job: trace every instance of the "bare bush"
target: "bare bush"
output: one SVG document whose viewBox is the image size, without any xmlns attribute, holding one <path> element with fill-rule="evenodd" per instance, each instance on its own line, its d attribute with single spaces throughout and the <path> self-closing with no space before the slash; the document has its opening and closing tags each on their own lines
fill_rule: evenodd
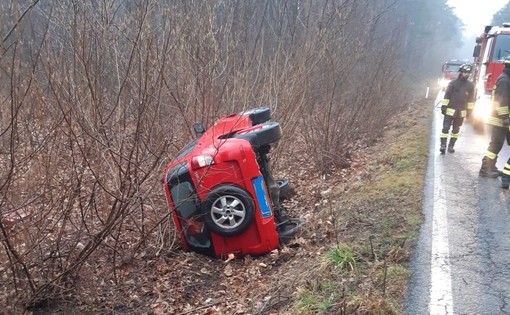
<svg viewBox="0 0 510 315">
<path fill-rule="evenodd" d="M 93 291 L 107 282 L 121 286 L 126 279 L 122 271 L 133 259 L 172 251 L 177 245 L 160 181 L 167 161 L 191 138 L 193 122 L 201 120 L 207 127 L 221 116 L 253 107 L 268 106 L 285 131 L 277 151 L 291 155 L 304 152 L 319 170 L 326 173 L 335 167 L 348 167 L 352 148 L 376 140 L 386 120 L 402 107 L 401 78 L 398 62 L 403 20 L 393 18 L 391 11 L 393 1 L 354 0 L 316 1 L 235 0 L 195 1 L 122 1 L 118 0 L 98 1 L 65 0 L 57 1 L 21 1 L 2 1 L 0 73 L 0 225 L 2 249 L 0 253 L 0 294 L 8 311 L 19 307 L 38 308 L 54 301 L 86 298 L 92 304 L 101 302 L 100 293 Z"/>
</svg>

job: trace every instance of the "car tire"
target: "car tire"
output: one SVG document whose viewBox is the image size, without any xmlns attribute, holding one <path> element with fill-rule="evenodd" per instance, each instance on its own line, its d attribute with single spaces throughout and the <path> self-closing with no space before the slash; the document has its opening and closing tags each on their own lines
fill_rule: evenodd
<svg viewBox="0 0 510 315">
<path fill-rule="evenodd" d="M 255 207 L 254 202 L 250 195 L 240 187 L 229 185 L 223 185 L 212 189 L 206 197 L 201 207 L 204 218 L 204 222 L 211 231 L 222 236 L 235 236 L 241 234 L 251 225 L 254 220 Z"/>
<path fill-rule="evenodd" d="M 269 108 L 265 107 L 259 107 L 261 108 L 256 108 L 247 110 L 240 113 L 240 115 L 248 115 L 253 125 L 255 125 L 263 123 L 269 120 L 271 116 L 271 112 Z"/>
<path fill-rule="evenodd" d="M 282 200 L 289 197 L 291 194 L 291 188 L 288 179 L 277 179 L 276 181 L 278 185 L 279 189 L 279 196 L 281 200 Z"/>
<path fill-rule="evenodd" d="M 254 150 L 266 145 L 277 142 L 281 137 L 282 132 L 279 123 L 275 122 L 267 122 L 260 124 L 262 127 L 258 129 L 254 129 L 253 131 L 246 131 L 240 130 L 234 137 L 248 140 L 251 144 Z"/>
<path fill-rule="evenodd" d="M 293 218 L 288 220 L 277 225 L 277 230 L 279 238 L 279 242 L 282 244 L 286 244 L 287 243 L 293 238 L 300 228 L 304 223 L 304 220 L 297 218 Z"/>
</svg>

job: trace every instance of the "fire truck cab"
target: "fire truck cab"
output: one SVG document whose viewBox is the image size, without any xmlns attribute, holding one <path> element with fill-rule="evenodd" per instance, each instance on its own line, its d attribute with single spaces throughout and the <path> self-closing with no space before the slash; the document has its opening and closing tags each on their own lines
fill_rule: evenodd
<svg viewBox="0 0 510 315">
<path fill-rule="evenodd" d="M 504 69 L 503 60 L 510 55 L 510 23 L 504 23 L 500 26 L 486 26 L 482 34 L 476 38 L 476 43 L 473 53 L 475 69 L 473 78 L 473 82 L 475 86 L 475 93 L 476 97 L 472 120 L 473 126 L 479 131 L 484 130 L 484 126 L 491 114 L 492 109 L 491 98 L 496 79 L 500 76 Z"/>
<path fill-rule="evenodd" d="M 440 79 L 439 80 L 439 85 L 441 89 L 441 90 L 445 90 L 448 85 L 450 82 L 458 77 L 460 66 L 465 63 L 469 63 L 467 61 L 463 61 L 455 59 L 453 59 L 446 62 L 442 65 L 442 75 Z"/>
</svg>

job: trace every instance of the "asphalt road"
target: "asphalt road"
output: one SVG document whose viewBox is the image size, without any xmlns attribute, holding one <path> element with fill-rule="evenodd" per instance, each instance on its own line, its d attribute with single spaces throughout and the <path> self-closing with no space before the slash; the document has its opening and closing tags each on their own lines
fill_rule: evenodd
<svg viewBox="0 0 510 315">
<path fill-rule="evenodd" d="M 435 109 L 423 201 L 424 223 L 420 229 L 419 240 L 414 249 L 411 261 L 411 272 L 405 313 L 412 315 L 427 314 L 485 314 L 489 315 L 502 314 L 510 314 L 510 191 L 500 188 L 500 179 L 482 178 L 478 176 L 482 158 L 486 151 L 490 135 L 477 133 L 468 122 L 463 125 L 456 146 L 456 153 L 439 154 L 439 136 L 442 126 L 442 116 L 439 109 Z M 501 170 L 510 156 L 510 147 L 505 144 L 497 164 Z M 434 102 L 433 107 L 442 97 L 441 93 Z"/>
</svg>

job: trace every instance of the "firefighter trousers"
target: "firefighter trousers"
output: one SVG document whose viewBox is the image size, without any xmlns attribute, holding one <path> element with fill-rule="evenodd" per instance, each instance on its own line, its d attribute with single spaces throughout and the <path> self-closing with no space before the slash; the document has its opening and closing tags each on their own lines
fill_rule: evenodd
<svg viewBox="0 0 510 315">
<path fill-rule="evenodd" d="M 491 139 L 488 147 L 487 150 L 486 156 L 492 159 L 495 159 L 501 150 L 507 136 L 508 131 L 508 127 L 505 127 L 491 126 Z"/>
<path fill-rule="evenodd" d="M 446 115 L 444 117 L 441 137 L 443 138 L 447 138 L 450 128 L 452 128 L 452 136 L 455 135 L 457 136 L 459 134 L 460 128 L 463 124 L 464 118 L 460 117 L 454 117 Z"/>
</svg>

